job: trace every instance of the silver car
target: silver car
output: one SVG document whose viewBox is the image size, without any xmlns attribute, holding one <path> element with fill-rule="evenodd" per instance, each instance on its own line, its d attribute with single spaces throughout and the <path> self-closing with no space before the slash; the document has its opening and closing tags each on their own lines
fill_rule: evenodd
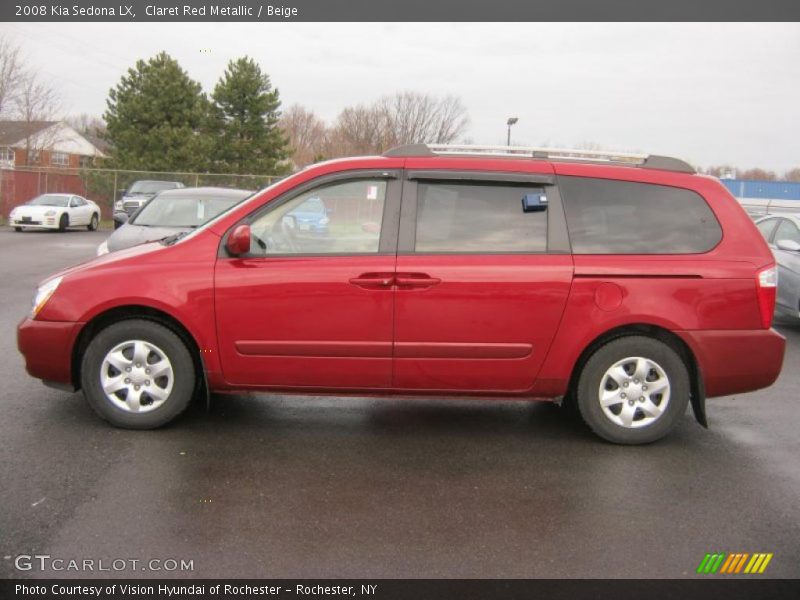
<svg viewBox="0 0 800 600">
<path fill-rule="evenodd" d="M 756 225 L 769 244 L 778 265 L 778 288 L 776 308 L 776 314 L 800 319 L 800 214 L 770 215 L 756 221 Z"/>
<path fill-rule="evenodd" d="M 244 190 L 206 187 L 204 188 L 184 188 L 163 191 L 153 197 L 96 249 L 98 256 L 140 244 L 157 240 L 196 228 L 254 193 Z M 127 215 L 123 214 L 123 218 L 127 219 Z"/>
</svg>

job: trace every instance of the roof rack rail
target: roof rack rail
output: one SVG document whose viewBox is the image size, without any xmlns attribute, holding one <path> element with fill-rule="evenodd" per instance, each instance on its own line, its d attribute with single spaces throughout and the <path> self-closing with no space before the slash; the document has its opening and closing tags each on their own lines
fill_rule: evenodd
<svg viewBox="0 0 800 600">
<path fill-rule="evenodd" d="M 667 170 L 689 173 L 695 173 L 694 168 L 683 160 L 666 156 L 595 150 L 518 146 L 427 144 L 411 144 L 395 147 L 385 152 L 384 156 L 396 157 L 443 156 L 473 156 L 511 158 L 526 158 L 620 164 L 645 168 Z"/>
</svg>

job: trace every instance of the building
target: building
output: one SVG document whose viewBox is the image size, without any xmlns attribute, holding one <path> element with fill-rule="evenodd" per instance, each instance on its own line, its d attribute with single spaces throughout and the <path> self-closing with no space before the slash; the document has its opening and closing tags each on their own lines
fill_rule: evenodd
<svg viewBox="0 0 800 600">
<path fill-rule="evenodd" d="M 0 168 L 46 167 L 55 168 L 76 168 L 94 166 L 98 160 L 106 157 L 106 146 L 94 136 L 83 135 L 67 124 L 60 121 L 0 121 Z"/>
<path fill-rule="evenodd" d="M 790 213 L 800 213 L 800 182 L 729 179 L 721 179 L 722 184 L 734 195 L 751 216 L 756 217 L 767 214 Z"/>
</svg>

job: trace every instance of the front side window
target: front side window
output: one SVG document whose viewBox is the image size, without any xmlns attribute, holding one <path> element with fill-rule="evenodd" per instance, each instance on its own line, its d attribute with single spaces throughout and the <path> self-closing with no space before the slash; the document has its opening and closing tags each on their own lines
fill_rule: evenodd
<svg viewBox="0 0 800 600">
<path fill-rule="evenodd" d="M 787 219 L 782 219 L 780 224 L 777 229 L 774 238 L 776 244 L 779 241 L 793 241 L 800 244 L 800 229 L 791 221 Z"/>
<path fill-rule="evenodd" d="M 387 184 L 385 180 L 365 179 L 324 185 L 302 194 L 256 217 L 251 224 L 251 254 L 256 255 L 328 254 L 333 255 L 378 253 Z"/>
<path fill-rule="evenodd" d="M 418 190 L 415 252 L 427 252 L 462 253 L 543 252 L 547 250 L 547 211 L 524 212 L 522 202 L 526 195 L 546 197 L 545 189 L 540 187 L 503 185 L 495 183 L 436 183 L 419 183 Z"/>
<path fill-rule="evenodd" d="M 722 238 L 721 228 L 709 206 L 699 194 L 686 189 L 644 183 L 577 177 L 560 177 L 559 181 L 573 252 L 577 254 L 690 254 L 707 252 L 716 246 Z"/>
</svg>

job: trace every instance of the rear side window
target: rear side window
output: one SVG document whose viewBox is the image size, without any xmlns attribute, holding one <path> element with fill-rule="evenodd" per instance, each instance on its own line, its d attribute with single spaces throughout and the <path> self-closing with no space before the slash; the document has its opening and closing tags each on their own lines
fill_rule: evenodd
<svg viewBox="0 0 800 600">
<path fill-rule="evenodd" d="M 689 254 L 709 251 L 717 245 L 722 237 L 721 227 L 705 200 L 697 193 L 684 189 L 643 183 L 576 177 L 559 177 L 559 184 L 562 194 L 573 252 L 577 254 Z"/>
<path fill-rule="evenodd" d="M 491 183 L 458 184 L 448 183 L 420 183 L 418 187 L 417 222 L 415 252 L 477 253 L 494 252 L 544 252 L 547 248 L 547 211 L 523 212 L 522 199 L 529 194 L 545 196 L 545 189 L 541 187 L 500 185 Z"/>
</svg>

